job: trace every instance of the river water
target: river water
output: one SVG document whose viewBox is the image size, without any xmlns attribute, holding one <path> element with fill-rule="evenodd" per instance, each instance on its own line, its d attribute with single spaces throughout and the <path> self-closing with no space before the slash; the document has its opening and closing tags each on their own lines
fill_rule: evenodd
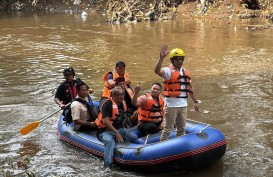
<svg viewBox="0 0 273 177">
<path fill-rule="evenodd" d="M 125 171 L 116 168 L 110 174 L 117 177 L 128 176 L 177 176 L 200 177 L 245 177 L 249 176 L 258 177 L 262 176 L 271 177 L 273 173 L 273 73 L 273 30 L 255 30 L 256 20 L 228 20 L 188 19 L 180 17 L 173 21 L 135 23 L 129 24 L 113 25 L 105 23 L 103 16 L 99 14 L 89 14 L 87 18 L 83 19 L 80 14 L 29 14 L 19 13 L 0 16 L 0 110 L 0 175 L 24 176 L 28 173 L 32 173 L 38 176 L 106 176 L 102 167 L 103 161 L 85 152 L 71 147 L 57 140 L 56 131 L 59 114 L 55 115 L 41 124 L 42 125 L 24 137 L 17 132 L 27 124 L 45 117 L 58 109 L 53 100 L 56 88 L 63 80 L 62 71 L 64 67 L 73 66 L 76 71 L 76 76 L 86 81 L 95 92 L 93 96 L 99 99 L 103 85 L 101 79 L 105 72 L 112 69 L 116 61 L 121 60 L 126 61 L 127 69 L 135 85 L 140 81 L 144 91 L 149 89 L 151 82 L 161 82 L 160 78 L 153 71 L 162 44 L 168 45 L 170 49 L 177 47 L 183 48 L 186 53 L 185 66 L 190 70 L 196 94 L 201 103 L 201 113 L 197 114 L 193 112 L 193 105 L 189 100 L 188 117 L 194 120 L 209 123 L 224 133 L 228 142 L 227 152 L 221 160 L 208 167 L 194 171 L 165 173 L 161 174 L 145 174 Z M 17 167 L 16 163 L 25 159 L 30 159 L 27 170 Z M 164 65 L 168 65 L 169 61 L 165 58 Z"/>
</svg>

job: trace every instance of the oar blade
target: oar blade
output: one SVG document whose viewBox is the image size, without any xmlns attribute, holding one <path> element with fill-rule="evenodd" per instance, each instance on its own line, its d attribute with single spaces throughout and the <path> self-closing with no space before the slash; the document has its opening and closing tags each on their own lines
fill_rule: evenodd
<svg viewBox="0 0 273 177">
<path fill-rule="evenodd" d="M 29 133 L 35 129 L 40 125 L 40 121 L 37 121 L 33 122 L 26 126 L 20 129 L 20 131 L 19 131 L 21 135 L 25 135 Z"/>
</svg>

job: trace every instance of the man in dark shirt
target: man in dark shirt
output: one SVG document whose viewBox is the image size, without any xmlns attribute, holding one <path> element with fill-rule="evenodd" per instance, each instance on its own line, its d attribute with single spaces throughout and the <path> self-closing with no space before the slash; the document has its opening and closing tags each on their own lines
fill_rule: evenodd
<svg viewBox="0 0 273 177">
<path fill-rule="evenodd" d="M 124 91 L 125 90 L 120 87 L 116 87 L 112 89 L 111 98 L 106 100 L 102 105 L 102 108 L 95 122 L 97 123 L 98 129 L 97 136 L 99 140 L 103 142 L 105 146 L 104 151 L 104 167 L 107 169 L 111 168 L 113 161 L 114 149 L 116 141 L 117 142 L 121 142 L 124 140 L 132 142 L 136 141 L 138 138 L 138 136 L 129 132 L 129 131 L 125 129 L 125 124 L 126 120 L 125 113 L 127 109 L 126 104 L 124 100 Z"/>
<path fill-rule="evenodd" d="M 74 68 L 70 67 L 64 69 L 63 74 L 65 79 L 58 87 L 55 96 L 54 101 L 59 105 L 61 109 L 65 110 L 68 106 L 67 104 L 71 102 L 77 95 L 76 87 L 74 78 L 75 74 Z"/>
</svg>

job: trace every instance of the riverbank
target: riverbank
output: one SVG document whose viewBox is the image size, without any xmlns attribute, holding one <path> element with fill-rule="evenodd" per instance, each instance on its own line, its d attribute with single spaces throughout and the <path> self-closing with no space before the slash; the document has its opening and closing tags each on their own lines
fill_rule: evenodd
<svg viewBox="0 0 273 177">
<path fill-rule="evenodd" d="M 0 12 L 22 11 L 26 10 L 29 12 L 46 11 L 53 12 L 76 13 L 80 13 L 84 11 L 88 13 L 96 12 L 101 14 L 107 16 L 108 20 L 107 21 L 111 23 L 125 23 L 133 21 L 162 20 L 170 20 L 178 16 L 189 17 L 217 19 L 227 19 L 231 20 L 257 18 L 261 19 L 259 25 L 262 29 L 271 28 L 273 23 L 273 7 L 269 1 L 257 0 L 258 1 L 238 0 L 229 0 L 221 1 L 219 0 L 211 2 L 210 0 L 190 1 L 192 0 L 178 1 L 174 1 L 180 3 L 176 4 L 167 4 L 153 3 L 156 1 L 148 0 L 139 2 L 130 0 L 119 2 L 121 1 L 97 0 L 65 0 L 61 1 L 55 0 L 32 0 L 31 2 L 27 0 L 16 1 L 11 0 L 9 3 L 0 1 Z"/>
<path fill-rule="evenodd" d="M 254 29 L 259 29 L 257 30 L 266 29 L 273 29 L 273 13 L 268 10 L 267 8 L 263 9 L 257 9 L 253 10 L 246 7 L 248 6 L 244 4 L 240 4 L 240 2 L 228 1 L 212 4 L 204 13 L 202 5 L 195 2 L 191 2 L 184 4 L 183 4 L 177 8 L 177 12 L 181 18 L 182 16 L 186 17 L 201 18 L 207 19 L 226 20 L 233 21 L 231 20 L 253 19 L 258 19 L 259 23 L 260 24 L 254 25 L 251 27 Z M 271 6 L 270 9 L 273 9 Z"/>
<path fill-rule="evenodd" d="M 230 18 L 228 19 L 236 18 L 240 19 L 255 18 L 262 18 L 266 19 L 273 20 L 273 11 L 269 10 L 273 8 L 272 7 L 268 5 L 269 6 L 265 8 L 259 7 L 251 9 L 252 8 L 248 8 L 249 5 L 241 3 L 243 1 L 236 1 L 228 0 L 226 1 L 216 2 L 207 6 L 203 6 L 201 3 L 191 2 L 184 4 L 183 4 L 178 8 L 178 12 L 184 14 L 188 16 L 204 16 L 212 18 Z"/>
</svg>

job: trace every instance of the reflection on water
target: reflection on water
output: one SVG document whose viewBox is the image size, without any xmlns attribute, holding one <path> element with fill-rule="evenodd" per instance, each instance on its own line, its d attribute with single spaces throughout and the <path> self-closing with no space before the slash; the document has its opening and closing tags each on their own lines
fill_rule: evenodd
<svg viewBox="0 0 273 177">
<path fill-rule="evenodd" d="M 105 23 L 99 14 L 89 15 L 84 21 L 79 14 L 46 14 L 26 15 L 22 14 L 18 16 L 2 16 L 0 20 L 1 24 L 0 33 L 0 97 L 1 101 L 0 106 L 0 141 L 0 165 L 6 166 L 5 157 L 17 159 L 23 156 L 30 156 L 32 163 L 30 167 L 38 176 L 105 176 L 102 166 L 102 160 L 91 155 L 61 143 L 55 138 L 58 116 L 52 117 L 24 138 L 18 134 L 18 130 L 24 126 L 36 120 L 43 118 L 56 110 L 56 106 L 53 100 L 55 89 L 63 80 L 62 71 L 64 67 L 73 66 L 76 71 L 76 77 L 80 77 L 88 83 L 95 92 L 94 96 L 99 99 L 103 85 L 102 77 L 105 72 L 113 69 L 116 60 L 125 60 L 133 84 L 140 82 L 144 90 L 149 89 L 151 82 L 161 82 L 160 78 L 154 74 L 154 66 L 159 56 L 159 51 L 162 44 L 168 44 L 169 48 L 180 47 L 184 49 L 186 53 L 185 65 L 190 71 L 192 76 L 196 94 L 202 102 L 201 109 L 206 110 L 199 114 L 192 112 L 192 104 L 190 100 L 188 114 L 189 118 L 211 124 L 222 131 L 228 140 L 228 149 L 224 158 L 207 168 L 193 171 L 159 174 L 155 176 L 234 176 L 271 176 L 273 169 L 272 115 L 273 109 L 273 72 L 272 57 L 273 51 L 271 31 L 256 31 L 250 28 L 246 28 L 251 21 L 238 21 L 191 19 L 177 19 L 173 21 L 115 25 Z M 115 168 L 111 176 L 154 176 L 154 174 L 144 174 L 128 172 Z M 170 62 L 167 57 L 164 62 L 165 67 Z"/>
</svg>

